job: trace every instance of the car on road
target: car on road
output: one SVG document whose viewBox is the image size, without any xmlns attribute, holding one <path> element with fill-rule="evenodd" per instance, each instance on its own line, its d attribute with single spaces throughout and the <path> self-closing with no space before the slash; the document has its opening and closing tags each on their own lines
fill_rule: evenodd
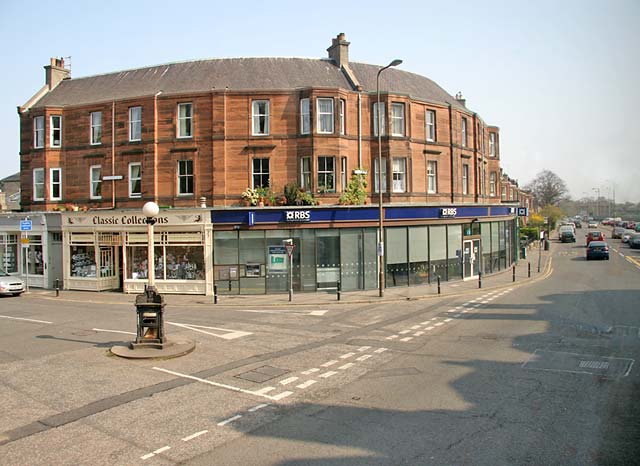
<svg viewBox="0 0 640 466">
<path fill-rule="evenodd" d="M 9 295 L 18 296 L 25 291 L 25 285 L 23 281 L 18 277 L 8 274 L 4 269 L 0 268 L 0 295 Z"/>
<path fill-rule="evenodd" d="M 629 247 L 635 249 L 640 249 L 640 233 L 636 233 L 630 237 L 628 243 Z"/>
<path fill-rule="evenodd" d="M 605 237 L 603 233 L 599 231 L 591 231 L 585 236 L 587 237 L 586 241 L 586 245 L 589 246 L 589 244 L 593 241 L 604 241 Z"/>
<path fill-rule="evenodd" d="M 622 243 L 628 243 L 630 237 L 635 234 L 635 230 L 628 229 L 622 234 L 621 239 Z"/>
<path fill-rule="evenodd" d="M 609 248 L 607 243 L 603 241 L 591 241 L 587 247 L 586 256 L 586 260 L 596 259 L 600 259 L 609 260 Z"/>
<path fill-rule="evenodd" d="M 598 227 L 597 222 L 593 221 L 589 221 L 588 224 L 588 228 L 596 228 Z"/>
<path fill-rule="evenodd" d="M 561 229 L 559 233 L 559 237 L 560 241 L 564 243 L 567 242 L 576 242 L 576 238 L 573 230 L 571 229 L 567 229 L 563 230 Z"/>
<path fill-rule="evenodd" d="M 622 235 L 625 231 L 626 229 L 622 227 L 617 227 L 619 226 L 615 227 L 614 226 L 612 233 L 612 238 L 617 239 L 621 239 Z"/>
</svg>

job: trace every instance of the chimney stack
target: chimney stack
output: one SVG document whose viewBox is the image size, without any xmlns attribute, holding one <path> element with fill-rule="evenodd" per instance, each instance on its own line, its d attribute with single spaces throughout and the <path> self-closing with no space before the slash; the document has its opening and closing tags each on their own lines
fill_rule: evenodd
<svg viewBox="0 0 640 466">
<path fill-rule="evenodd" d="M 338 67 L 348 66 L 349 61 L 348 56 L 348 47 L 350 43 L 347 41 L 344 33 L 339 33 L 336 38 L 332 39 L 332 45 L 327 50 L 329 58 L 335 62 Z"/>
<path fill-rule="evenodd" d="M 45 66 L 45 81 L 47 86 L 50 91 L 57 86 L 62 80 L 70 78 L 70 70 L 64 67 L 64 58 L 56 58 L 54 57 L 50 59 L 50 65 Z"/>
<path fill-rule="evenodd" d="M 462 106 L 466 108 L 466 100 L 463 96 L 462 92 L 460 90 L 455 96 L 456 101 L 458 101 Z"/>
</svg>

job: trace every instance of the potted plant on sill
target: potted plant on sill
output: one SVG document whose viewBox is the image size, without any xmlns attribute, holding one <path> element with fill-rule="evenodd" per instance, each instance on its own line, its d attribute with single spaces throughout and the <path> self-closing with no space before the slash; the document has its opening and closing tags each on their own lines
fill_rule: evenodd
<svg viewBox="0 0 640 466">
<path fill-rule="evenodd" d="M 242 200 L 245 205 L 250 206 L 248 205 L 254 206 L 258 205 L 260 197 L 256 189 L 248 187 L 241 194 Z"/>
</svg>

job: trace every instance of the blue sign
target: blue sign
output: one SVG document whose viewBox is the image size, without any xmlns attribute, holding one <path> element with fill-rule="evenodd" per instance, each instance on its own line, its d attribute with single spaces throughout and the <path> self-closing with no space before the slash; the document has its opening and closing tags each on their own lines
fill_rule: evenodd
<svg viewBox="0 0 640 466">
<path fill-rule="evenodd" d="M 248 213 L 248 224 L 249 226 L 253 226 L 255 223 L 255 212 L 251 211 L 249 212 Z"/>
<path fill-rule="evenodd" d="M 31 231 L 32 229 L 32 221 L 30 220 L 21 220 L 20 223 L 20 231 Z"/>
<path fill-rule="evenodd" d="M 520 216 L 528 216 L 528 208 L 524 207 L 519 207 L 517 210 L 517 215 Z"/>
</svg>

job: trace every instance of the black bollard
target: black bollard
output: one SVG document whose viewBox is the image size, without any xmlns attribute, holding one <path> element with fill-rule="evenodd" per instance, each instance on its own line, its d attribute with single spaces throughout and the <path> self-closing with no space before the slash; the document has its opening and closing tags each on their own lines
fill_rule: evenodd
<svg viewBox="0 0 640 466">
<path fill-rule="evenodd" d="M 531 265 L 529 261 L 528 266 L 528 278 L 532 277 L 531 276 Z"/>
<path fill-rule="evenodd" d="M 337 301 L 340 301 L 341 299 L 341 282 L 339 281 L 337 281 Z"/>
<path fill-rule="evenodd" d="M 59 297 L 59 279 L 55 279 L 55 285 L 56 297 Z"/>
<path fill-rule="evenodd" d="M 512 268 L 512 281 L 515 282 L 516 280 L 516 268 L 515 264 Z"/>
<path fill-rule="evenodd" d="M 441 292 L 441 278 L 439 274 L 437 277 L 437 287 L 438 293 L 440 296 Z"/>
<path fill-rule="evenodd" d="M 482 272 L 479 272 L 478 277 L 478 288 L 481 289 L 482 287 Z"/>
<path fill-rule="evenodd" d="M 214 304 L 217 304 L 218 300 L 218 298 L 217 285 L 214 285 L 213 288 L 214 297 L 213 295 L 214 300 Z"/>
</svg>

